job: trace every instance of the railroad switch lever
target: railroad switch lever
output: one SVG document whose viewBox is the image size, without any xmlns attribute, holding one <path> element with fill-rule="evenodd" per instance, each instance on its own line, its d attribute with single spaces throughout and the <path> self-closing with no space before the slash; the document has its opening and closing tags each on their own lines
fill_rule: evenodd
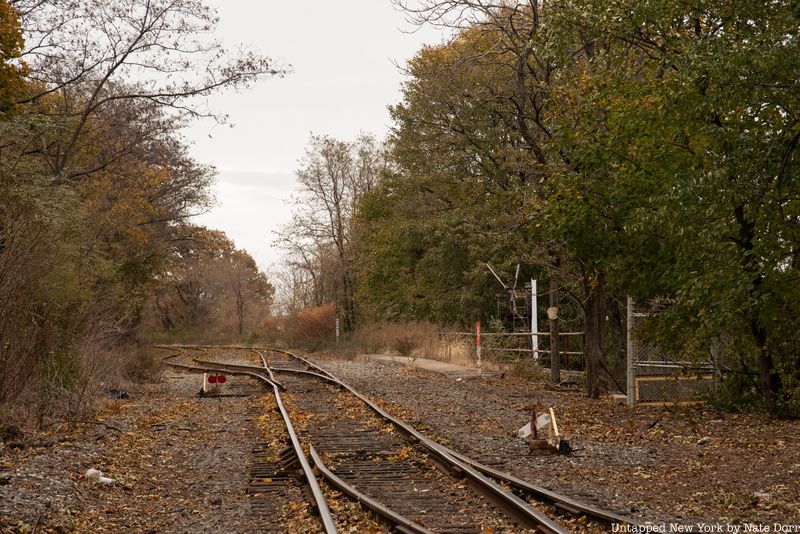
<svg viewBox="0 0 800 534">
<path fill-rule="evenodd" d="M 528 439 L 529 446 L 532 451 L 544 451 L 549 450 L 563 453 L 567 453 L 571 450 L 567 441 L 562 439 L 554 409 L 551 405 L 546 409 L 542 408 L 537 402 L 532 409 L 531 421 L 518 430 L 519 437 Z M 540 433 L 546 432 L 546 437 L 540 437 Z"/>
</svg>

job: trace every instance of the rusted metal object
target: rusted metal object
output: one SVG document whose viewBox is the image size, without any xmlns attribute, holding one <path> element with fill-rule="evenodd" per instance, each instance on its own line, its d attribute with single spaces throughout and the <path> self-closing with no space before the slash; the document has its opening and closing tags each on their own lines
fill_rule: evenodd
<svg viewBox="0 0 800 534">
<path fill-rule="evenodd" d="M 320 473 L 335 487 L 347 495 L 375 513 L 380 517 L 387 519 L 390 524 L 399 528 L 404 532 L 420 534 L 433 534 L 433 532 L 420 525 L 393 511 L 374 499 L 359 491 L 339 477 L 325 465 L 321 458 L 313 446 L 309 445 L 309 449 L 310 455 Z"/>
</svg>

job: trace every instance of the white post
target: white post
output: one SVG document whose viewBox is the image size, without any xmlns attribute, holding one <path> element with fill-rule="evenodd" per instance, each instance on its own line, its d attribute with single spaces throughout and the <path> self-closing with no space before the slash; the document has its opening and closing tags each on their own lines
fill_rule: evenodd
<svg viewBox="0 0 800 534">
<path fill-rule="evenodd" d="M 339 344 L 340 330 L 339 319 L 337 316 L 335 323 L 336 346 L 340 345 Z"/>
<path fill-rule="evenodd" d="M 626 386 L 627 406 L 635 406 L 635 353 L 632 329 L 635 315 L 633 301 L 629 295 L 627 298 L 627 325 L 626 323 L 627 339 L 626 359 L 627 367 Z"/>
<path fill-rule="evenodd" d="M 537 291 L 537 280 L 531 279 L 531 326 L 532 340 L 531 338 L 534 361 L 538 361 L 539 357 L 538 330 L 538 321 L 537 312 L 538 308 Z"/>
</svg>

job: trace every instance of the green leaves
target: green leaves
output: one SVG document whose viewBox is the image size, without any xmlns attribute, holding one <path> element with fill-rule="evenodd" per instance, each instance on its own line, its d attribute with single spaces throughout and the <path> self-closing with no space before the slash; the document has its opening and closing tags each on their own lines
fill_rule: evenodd
<svg viewBox="0 0 800 534">
<path fill-rule="evenodd" d="M 733 358 L 768 375 L 780 369 L 785 383 L 796 383 L 800 310 L 800 194 L 798 150 L 800 143 L 800 21 L 794 2 L 778 0 L 766 7 L 758 1 L 589 0 L 548 3 L 530 34 L 514 33 L 500 16 L 466 26 L 449 44 L 425 48 L 411 61 L 401 103 L 391 109 L 396 126 L 391 148 L 397 174 L 369 200 L 375 210 L 365 212 L 368 263 L 399 282 L 390 289 L 367 286 L 364 298 L 375 303 L 389 300 L 414 318 L 431 317 L 434 307 L 420 307 L 412 296 L 434 294 L 448 302 L 460 300 L 475 306 L 489 290 L 475 275 L 481 260 L 510 263 L 522 260 L 559 273 L 560 278 L 593 292 L 589 280 L 606 280 L 611 300 L 667 298 L 672 304 L 650 330 L 663 343 L 702 358 L 712 335 L 727 335 L 741 351 Z M 771 380 L 760 384 L 765 397 L 783 395 Z"/>
</svg>

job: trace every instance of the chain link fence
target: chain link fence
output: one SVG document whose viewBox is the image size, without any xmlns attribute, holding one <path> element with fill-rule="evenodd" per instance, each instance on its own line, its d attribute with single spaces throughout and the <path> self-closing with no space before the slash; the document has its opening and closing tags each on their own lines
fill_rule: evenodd
<svg viewBox="0 0 800 534">
<path fill-rule="evenodd" d="M 629 296 L 627 303 L 627 401 L 630 406 L 639 403 L 686 403 L 703 401 L 717 385 L 720 377 L 719 368 L 709 353 L 708 361 L 691 361 L 684 359 L 679 355 L 665 350 L 646 335 L 641 327 L 648 319 L 661 312 L 666 304 L 662 302 L 653 302 L 646 305 L 636 305 Z"/>
</svg>

